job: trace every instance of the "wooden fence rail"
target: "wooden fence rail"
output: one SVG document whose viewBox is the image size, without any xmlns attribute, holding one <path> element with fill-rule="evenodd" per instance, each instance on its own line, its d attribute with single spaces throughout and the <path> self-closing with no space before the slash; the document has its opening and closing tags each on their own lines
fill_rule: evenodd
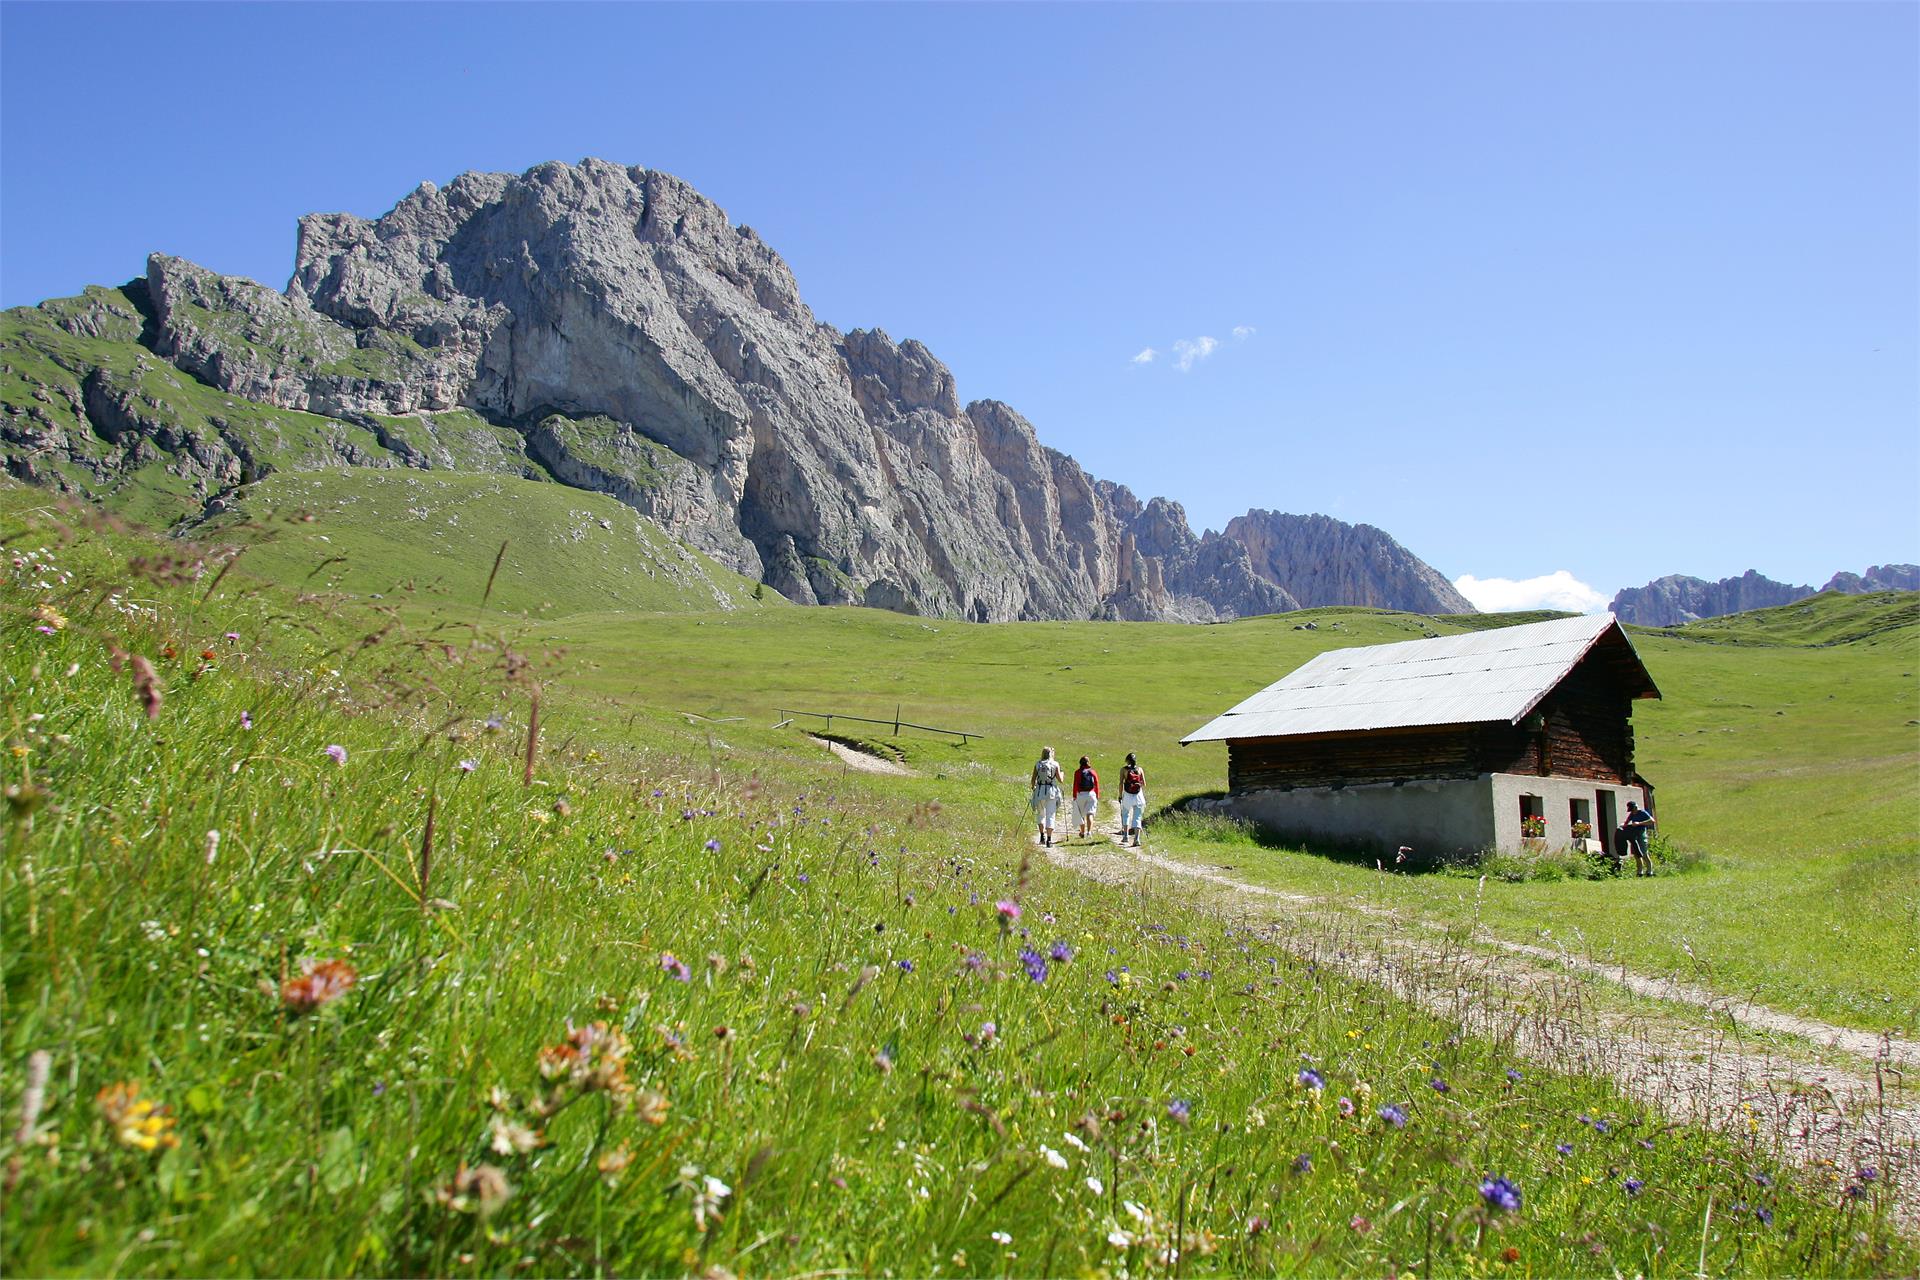
<svg viewBox="0 0 1920 1280">
<path fill-rule="evenodd" d="M 973 738 L 985 737 L 975 732 L 954 730 L 923 725 L 902 720 L 897 706 L 895 718 L 891 720 L 877 719 L 841 713 L 824 713 L 812 711 L 791 709 L 777 709 L 776 714 L 782 717 L 784 723 L 797 716 L 809 716 L 825 720 L 824 732 L 831 732 L 833 720 L 837 719 L 892 727 L 893 735 L 897 737 L 903 728 L 911 728 L 922 731 L 957 737 L 962 745 L 966 745 Z"/>
</svg>

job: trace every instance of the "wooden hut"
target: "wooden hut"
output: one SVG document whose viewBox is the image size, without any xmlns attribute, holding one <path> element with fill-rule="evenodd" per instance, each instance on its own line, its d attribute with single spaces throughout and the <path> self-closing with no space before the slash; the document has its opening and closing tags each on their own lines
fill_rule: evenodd
<svg viewBox="0 0 1920 1280">
<path fill-rule="evenodd" d="M 1411 845 L 1421 855 L 1517 847 L 1536 830 L 1550 847 L 1612 837 L 1629 798 L 1647 804 L 1651 790 L 1635 772 L 1630 714 L 1634 700 L 1661 696 L 1625 633 L 1612 615 L 1593 615 L 1322 654 L 1185 737 L 1184 744 L 1222 739 L 1228 746 L 1228 808 L 1285 837 L 1388 849 Z"/>
</svg>

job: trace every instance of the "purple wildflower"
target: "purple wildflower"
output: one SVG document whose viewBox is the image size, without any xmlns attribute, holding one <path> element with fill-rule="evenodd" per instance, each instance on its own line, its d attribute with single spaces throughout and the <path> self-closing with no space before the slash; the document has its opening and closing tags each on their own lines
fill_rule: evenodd
<svg viewBox="0 0 1920 1280">
<path fill-rule="evenodd" d="M 1064 964 L 1072 959 L 1074 953 L 1072 948 L 1064 941 L 1055 941 L 1047 952 L 1053 961 Z"/>
<path fill-rule="evenodd" d="M 1571 1156 L 1574 1152 L 1574 1148 L 1571 1144 L 1565 1143 L 1557 1143 L 1554 1148 L 1561 1156 Z"/>
<path fill-rule="evenodd" d="M 240 633 L 233 631 L 224 632 L 224 638 L 230 642 L 238 642 L 241 638 Z"/>
<path fill-rule="evenodd" d="M 899 969 L 904 973 L 912 973 L 915 967 L 912 960 L 903 958 L 897 962 Z"/>
<path fill-rule="evenodd" d="M 964 957 L 962 963 L 967 970 L 976 972 L 983 968 L 986 962 L 985 956 L 977 951 L 969 950 Z"/>
<path fill-rule="evenodd" d="M 1756 1173 L 1751 1175 L 1754 1183 L 1763 1188 L 1770 1188 L 1773 1184 L 1773 1180 L 1767 1175 L 1763 1173 Z"/>
<path fill-rule="evenodd" d="M 1189 972 L 1185 970 L 1180 970 L 1174 976 L 1176 981 L 1184 982 L 1189 980 L 1191 976 Z"/>
<path fill-rule="evenodd" d="M 1639 1195 L 1645 1186 L 1643 1180 L 1636 1178 L 1627 1178 L 1623 1184 L 1624 1191 L 1631 1197 Z"/>
<path fill-rule="evenodd" d="M 1771 1226 L 1773 1221 L 1773 1214 L 1771 1210 L 1764 1206 L 1754 1208 L 1754 1217 L 1764 1226 Z"/>
<path fill-rule="evenodd" d="M 1169 1101 L 1167 1105 L 1167 1112 L 1170 1118 L 1183 1125 L 1190 1122 L 1191 1106 L 1185 1099 L 1176 1098 Z"/>
<path fill-rule="evenodd" d="M 240 727 L 244 730 L 251 731 L 254 726 L 250 711 L 243 711 L 240 718 Z"/>
<path fill-rule="evenodd" d="M 664 795 L 664 791 L 657 788 L 652 790 L 651 794 L 653 798 L 662 798 Z"/>
<path fill-rule="evenodd" d="M 990 1044 L 998 1038 L 997 1024 L 991 1021 L 982 1023 L 977 1037 L 982 1044 Z"/>
<path fill-rule="evenodd" d="M 1337 1106 L 1339 1114 L 1343 1117 L 1351 1117 L 1355 1111 L 1355 1105 L 1350 1097 L 1342 1096 L 1338 1099 Z"/>
<path fill-rule="evenodd" d="M 1863 1184 L 1868 1184 L 1878 1180 L 1879 1174 L 1876 1166 L 1867 1166 L 1860 1169 L 1857 1174 L 1858 1180 Z"/>
<path fill-rule="evenodd" d="M 1435 1077 L 1430 1082 L 1431 1088 L 1438 1093 L 1443 1094 L 1450 1092 L 1450 1085 L 1442 1079 Z"/>
<path fill-rule="evenodd" d="M 477 761 L 473 759 L 462 759 L 457 766 L 458 770 L 462 773 L 470 773 L 476 770 L 477 766 Z"/>
<path fill-rule="evenodd" d="M 1297 1084 L 1316 1092 L 1324 1089 L 1325 1085 L 1324 1079 L 1318 1071 L 1311 1067 L 1301 1069 L 1297 1076 Z"/>
<path fill-rule="evenodd" d="M 1479 1185 L 1479 1193 L 1488 1206 L 1501 1212 L 1513 1212 L 1520 1208 L 1522 1199 L 1520 1189 L 1505 1177 L 1485 1177 Z"/>
<path fill-rule="evenodd" d="M 344 766 L 347 760 L 347 751 L 344 746 L 337 744 L 331 744 L 324 748 L 324 754 L 333 760 L 338 766 Z"/>
<path fill-rule="evenodd" d="M 1523 1079 L 1522 1073 L 1518 1070 L 1514 1068 L 1508 1068 L 1505 1073 L 1506 1078 L 1510 1084 L 1519 1084 Z"/>
<path fill-rule="evenodd" d="M 690 981 L 691 973 L 687 965 L 671 952 L 662 952 L 660 961 L 662 970 L 675 979 L 684 983 Z"/>
<path fill-rule="evenodd" d="M 1111 985 L 1117 985 L 1119 980 L 1116 971 L 1109 969 L 1104 974 L 1105 980 Z"/>
<path fill-rule="evenodd" d="M 716 838 L 710 838 L 705 842 L 703 847 L 709 852 L 718 853 L 721 848 L 721 842 Z"/>
<path fill-rule="evenodd" d="M 1397 1104 L 1389 1104 L 1380 1108 L 1377 1114 L 1381 1120 L 1385 1122 L 1395 1129 L 1403 1129 L 1407 1122 L 1407 1114 L 1403 1107 Z"/>
<path fill-rule="evenodd" d="M 1313 1165 L 1311 1157 L 1304 1153 L 1297 1156 L 1293 1161 L 1291 1166 L 1294 1173 L 1301 1174 L 1311 1172 Z"/>
<path fill-rule="evenodd" d="M 1606 1134 L 1610 1132 L 1610 1125 L 1606 1120 L 1600 1119 L 1596 1119 L 1593 1123 L 1593 1129 L 1600 1134 Z"/>
<path fill-rule="evenodd" d="M 1044 983 L 1048 975 L 1048 965 L 1045 957 L 1030 947 L 1022 947 L 1018 953 L 1018 957 L 1030 981 L 1037 983 Z"/>
</svg>

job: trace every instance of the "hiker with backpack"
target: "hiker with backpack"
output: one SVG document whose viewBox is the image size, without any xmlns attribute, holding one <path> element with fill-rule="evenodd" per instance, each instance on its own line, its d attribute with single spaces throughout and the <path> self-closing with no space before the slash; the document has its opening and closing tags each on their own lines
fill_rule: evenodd
<svg viewBox="0 0 1920 1280">
<path fill-rule="evenodd" d="M 1051 747 L 1044 747 L 1040 758 L 1032 768 L 1030 778 L 1032 785 L 1031 803 L 1038 825 L 1040 842 L 1044 846 L 1052 846 L 1055 818 L 1061 797 L 1061 768 Z"/>
<path fill-rule="evenodd" d="M 1073 789 L 1074 812 L 1080 823 L 1079 835 L 1083 839 L 1091 835 L 1099 801 L 1099 782 L 1097 774 L 1091 765 L 1089 757 L 1083 755 L 1074 776 Z"/>
<path fill-rule="evenodd" d="M 1121 779 L 1120 820 L 1123 843 L 1129 842 L 1135 847 L 1139 846 L 1145 804 L 1144 789 L 1144 772 L 1139 767 L 1134 753 L 1128 752 Z"/>
</svg>

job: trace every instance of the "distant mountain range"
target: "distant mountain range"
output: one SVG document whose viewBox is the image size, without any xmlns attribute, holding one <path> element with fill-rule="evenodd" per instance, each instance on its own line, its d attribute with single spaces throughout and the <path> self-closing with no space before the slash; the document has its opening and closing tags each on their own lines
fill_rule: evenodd
<svg viewBox="0 0 1920 1280">
<path fill-rule="evenodd" d="M 1669 575 L 1640 587 L 1621 590 L 1612 601 L 1611 610 L 1621 621 L 1650 626 L 1674 626 L 1706 618 L 1787 604 L 1819 593 L 1835 591 L 1854 595 L 1883 590 L 1920 590 L 1920 567 L 1909 563 L 1868 567 L 1863 575 L 1845 571 L 1835 574 L 1821 589 L 1778 582 L 1750 570 L 1741 576 L 1713 581 L 1682 575 Z"/>
<path fill-rule="evenodd" d="M 245 502 L 249 487 L 275 471 L 416 468 L 548 480 L 614 496 L 689 546 L 801 603 L 854 604 L 981 621 L 1083 618 L 1213 620 L 1325 604 L 1368 605 L 1437 614 L 1472 609 L 1446 579 L 1380 530 L 1321 517 L 1255 511 L 1196 536 L 1179 504 L 1091 476 L 1005 403 L 959 400 L 953 375 L 924 345 L 873 329 L 842 332 L 814 318 L 780 256 L 686 183 L 660 172 L 591 160 L 424 184 L 377 221 L 330 213 L 301 219 L 293 279 L 283 293 L 158 253 L 131 283 L 7 312 L 0 327 L 0 459 L 14 478 L 91 498 L 182 533 Z"/>
</svg>

